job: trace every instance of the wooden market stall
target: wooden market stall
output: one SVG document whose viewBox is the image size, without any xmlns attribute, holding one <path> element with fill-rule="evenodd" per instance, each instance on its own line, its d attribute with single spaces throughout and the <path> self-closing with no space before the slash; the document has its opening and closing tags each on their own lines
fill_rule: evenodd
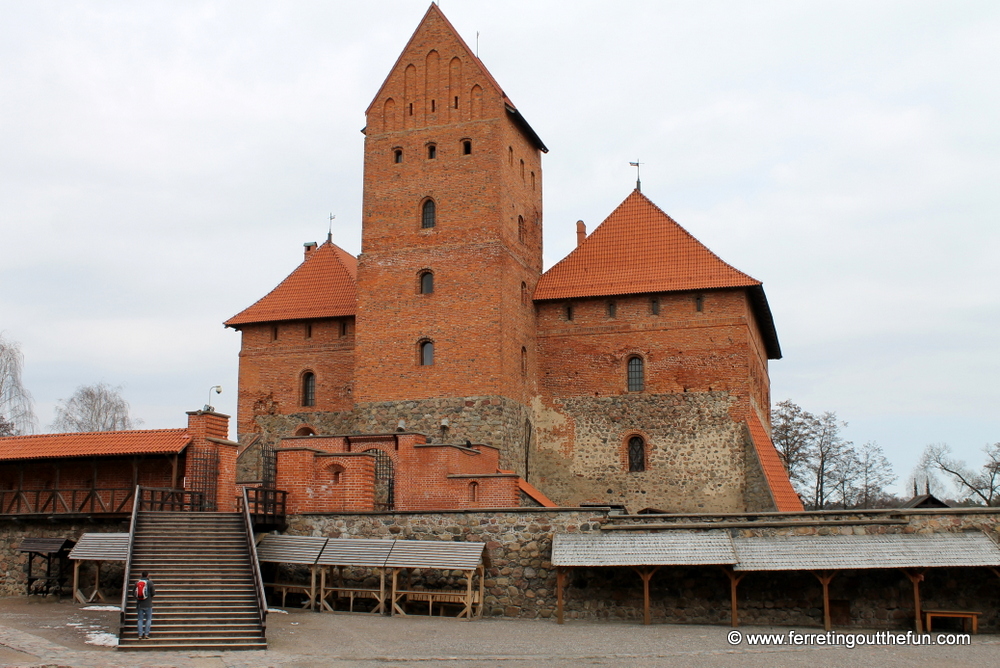
<svg viewBox="0 0 1000 668">
<path fill-rule="evenodd" d="M 732 574 L 734 595 L 732 601 L 733 626 L 737 624 L 735 589 L 743 575 L 753 572 L 780 571 L 810 571 L 819 581 L 823 590 L 824 629 L 831 630 L 829 583 L 838 573 L 845 570 L 900 569 L 912 583 L 916 631 L 922 634 L 925 620 L 921 610 L 920 585 L 926 569 L 946 567 L 988 567 L 1000 574 L 1000 547 L 984 533 L 977 531 L 964 533 L 853 535 L 804 535 L 732 538 L 737 558 Z M 970 616 L 975 629 L 978 613 L 967 611 L 930 611 L 932 616 Z"/>
<path fill-rule="evenodd" d="M 644 597 L 643 614 L 644 624 L 650 624 L 650 601 L 649 584 L 652 577 L 660 568 L 674 566 L 731 566 L 737 562 L 731 539 L 726 531 L 712 531 L 699 532 L 684 531 L 640 534 L 632 533 L 592 533 L 554 534 L 551 563 L 556 567 L 557 585 L 557 622 L 563 624 L 564 591 L 567 572 L 572 568 L 623 567 L 633 569 L 642 580 Z"/>
<path fill-rule="evenodd" d="M 376 539 L 338 539 L 330 538 L 316 561 L 321 570 L 320 603 L 320 611 L 334 609 L 327 599 L 347 598 L 349 611 L 353 612 L 355 598 L 374 599 L 377 605 L 370 612 L 375 614 L 382 613 L 386 608 L 386 573 L 385 564 L 396 541 Z M 349 585 L 344 581 L 343 572 L 344 567 L 363 568 L 370 568 L 378 572 L 379 584 L 378 588 Z M 336 584 L 327 585 L 327 571 L 336 568 L 338 576 Z"/>
<path fill-rule="evenodd" d="M 310 585 L 285 582 L 265 582 L 264 587 L 281 593 L 283 607 L 285 606 L 288 593 L 302 593 L 307 598 L 302 607 L 312 609 L 316 609 L 317 595 L 317 561 L 329 539 L 324 537 L 279 535 L 267 534 L 256 544 L 258 561 L 262 563 L 278 563 L 309 566 L 310 574 Z"/>
<path fill-rule="evenodd" d="M 23 539 L 18 548 L 18 552 L 27 554 L 27 559 L 25 564 L 26 594 L 56 594 L 61 595 L 67 577 L 65 573 L 69 553 L 74 544 L 72 540 L 65 538 L 28 537 Z M 40 571 L 35 570 L 36 559 L 39 563 Z"/>
<path fill-rule="evenodd" d="M 74 599 L 83 604 L 106 600 L 101 588 L 101 566 L 105 561 L 116 562 L 126 562 L 128 556 L 129 542 L 129 533 L 84 533 L 70 553 L 69 558 L 74 561 L 73 570 L 73 584 L 72 589 Z M 79 585 L 80 568 L 83 561 L 95 561 L 95 570 L 93 590 L 89 596 L 84 594 Z"/>
<path fill-rule="evenodd" d="M 433 614 L 434 604 L 460 604 L 463 608 L 456 617 L 470 619 L 482 616 L 485 584 L 485 568 L 491 564 L 485 543 L 471 542 L 395 540 L 384 566 L 391 572 L 392 594 L 391 614 L 407 615 L 402 604 L 406 602 L 427 602 L 429 614 Z M 409 587 L 409 574 L 416 569 L 455 570 L 464 572 L 466 583 L 465 590 L 450 589 L 446 590 Z M 407 584 L 404 588 L 399 581 L 400 572 L 407 576 Z M 478 589 L 474 588 L 474 579 L 477 575 L 479 580 Z"/>
</svg>

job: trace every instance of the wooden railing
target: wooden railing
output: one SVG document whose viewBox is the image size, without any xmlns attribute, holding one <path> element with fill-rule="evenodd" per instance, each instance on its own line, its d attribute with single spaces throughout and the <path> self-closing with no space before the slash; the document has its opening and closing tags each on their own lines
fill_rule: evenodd
<svg viewBox="0 0 1000 668">
<path fill-rule="evenodd" d="M 202 492 L 165 488 L 157 488 L 139 487 L 139 510 L 144 511 L 204 511 L 206 507 L 205 496 Z"/>
<path fill-rule="evenodd" d="M 266 620 L 268 608 L 258 556 L 256 550 L 256 543 L 253 528 L 254 524 L 249 511 L 251 504 L 248 499 L 248 489 L 244 487 L 239 498 L 248 543 L 248 547 L 253 574 L 261 626 L 262 635 L 266 635 Z"/>
<path fill-rule="evenodd" d="M 38 514 L 50 515 L 65 514 L 123 514 L 131 512 L 135 493 L 135 488 L 94 488 L 90 489 L 34 489 L 0 490 L 0 515 L 15 515 Z"/>
<path fill-rule="evenodd" d="M 246 504 L 246 508 L 254 523 L 255 524 L 282 524 L 285 520 L 287 491 L 268 488 L 243 487 L 244 494 L 238 498 L 241 504 Z"/>
<path fill-rule="evenodd" d="M 125 627 L 126 613 L 129 591 L 129 583 L 131 566 L 139 504 L 133 504 L 129 530 L 129 541 L 124 571 L 121 602 L 120 608 L 119 631 L 118 636 L 121 640 Z M 138 485 L 134 491 L 134 498 L 141 498 L 142 488 Z"/>
</svg>

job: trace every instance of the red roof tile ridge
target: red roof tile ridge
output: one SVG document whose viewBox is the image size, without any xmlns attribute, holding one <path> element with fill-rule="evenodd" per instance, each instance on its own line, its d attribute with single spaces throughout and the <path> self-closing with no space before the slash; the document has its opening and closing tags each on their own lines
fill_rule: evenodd
<svg viewBox="0 0 1000 668">
<path fill-rule="evenodd" d="M 786 470 L 777 451 L 755 411 L 751 411 L 751 415 L 748 421 L 748 425 L 756 453 L 776 507 L 779 512 L 799 512 L 804 511 L 804 507 L 799 496 L 794 490 Z"/>
<path fill-rule="evenodd" d="M 355 314 L 357 297 L 356 285 L 357 273 L 357 258 L 328 240 L 306 256 L 302 262 L 272 290 L 253 304 L 223 323 L 227 327 L 253 323 L 321 317 L 335 317 Z M 340 288 L 340 294 L 310 294 L 307 289 L 317 287 L 312 272 L 324 272 L 324 264 L 329 264 L 333 273 L 326 277 L 333 285 L 328 287 Z"/>
<path fill-rule="evenodd" d="M 21 440 L 59 438 L 71 438 L 91 436 L 124 435 L 164 434 L 165 435 L 186 433 L 188 428 L 170 428 L 164 429 L 123 430 L 105 431 L 75 432 L 56 432 L 40 434 L 30 434 L 0 437 L 0 442 Z"/>
</svg>

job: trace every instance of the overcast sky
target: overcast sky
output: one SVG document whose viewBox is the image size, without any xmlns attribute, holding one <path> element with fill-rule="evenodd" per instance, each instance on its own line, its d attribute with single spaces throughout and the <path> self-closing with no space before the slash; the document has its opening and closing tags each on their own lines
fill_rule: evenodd
<svg viewBox="0 0 1000 668">
<path fill-rule="evenodd" d="M 727 262 L 764 282 L 785 358 L 771 364 L 772 399 L 792 399 L 812 412 L 833 411 L 849 423 L 848 438 L 881 443 L 903 479 L 927 443 L 945 442 L 976 463 L 985 444 L 1000 441 L 1000 282 L 997 269 L 1000 236 L 1000 5 L 994 2 L 657 2 L 443 1 L 443 10 L 481 58 L 551 151 L 544 159 L 546 268 L 572 250 L 577 218 L 593 229 L 635 186 L 629 161 L 642 160 L 643 192 Z M 220 323 L 267 293 L 301 261 L 303 241 L 323 241 L 331 211 L 335 243 L 359 253 L 364 111 L 425 11 L 427 2 L 53 2 L 0 0 L 0 303 L 0 331 L 23 346 L 26 383 L 34 396 L 41 429 L 46 432 L 56 403 L 80 385 L 101 381 L 120 386 L 147 428 L 184 426 L 184 411 L 202 407 L 216 383 L 226 388 L 214 406 L 235 416 L 239 335 Z"/>
</svg>

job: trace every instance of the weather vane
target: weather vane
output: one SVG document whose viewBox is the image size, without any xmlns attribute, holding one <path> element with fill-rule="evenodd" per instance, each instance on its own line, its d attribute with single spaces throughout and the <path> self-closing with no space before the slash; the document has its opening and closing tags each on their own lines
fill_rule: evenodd
<svg viewBox="0 0 1000 668">
<path fill-rule="evenodd" d="M 636 190 L 641 192 L 641 182 L 639 176 L 640 165 L 645 163 L 643 163 L 636 161 L 628 163 L 632 166 L 635 167 L 637 171 Z"/>
<path fill-rule="evenodd" d="M 327 241 L 332 243 L 332 226 L 334 219 L 337 217 L 331 212 L 329 216 L 329 227 Z"/>
</svg>

